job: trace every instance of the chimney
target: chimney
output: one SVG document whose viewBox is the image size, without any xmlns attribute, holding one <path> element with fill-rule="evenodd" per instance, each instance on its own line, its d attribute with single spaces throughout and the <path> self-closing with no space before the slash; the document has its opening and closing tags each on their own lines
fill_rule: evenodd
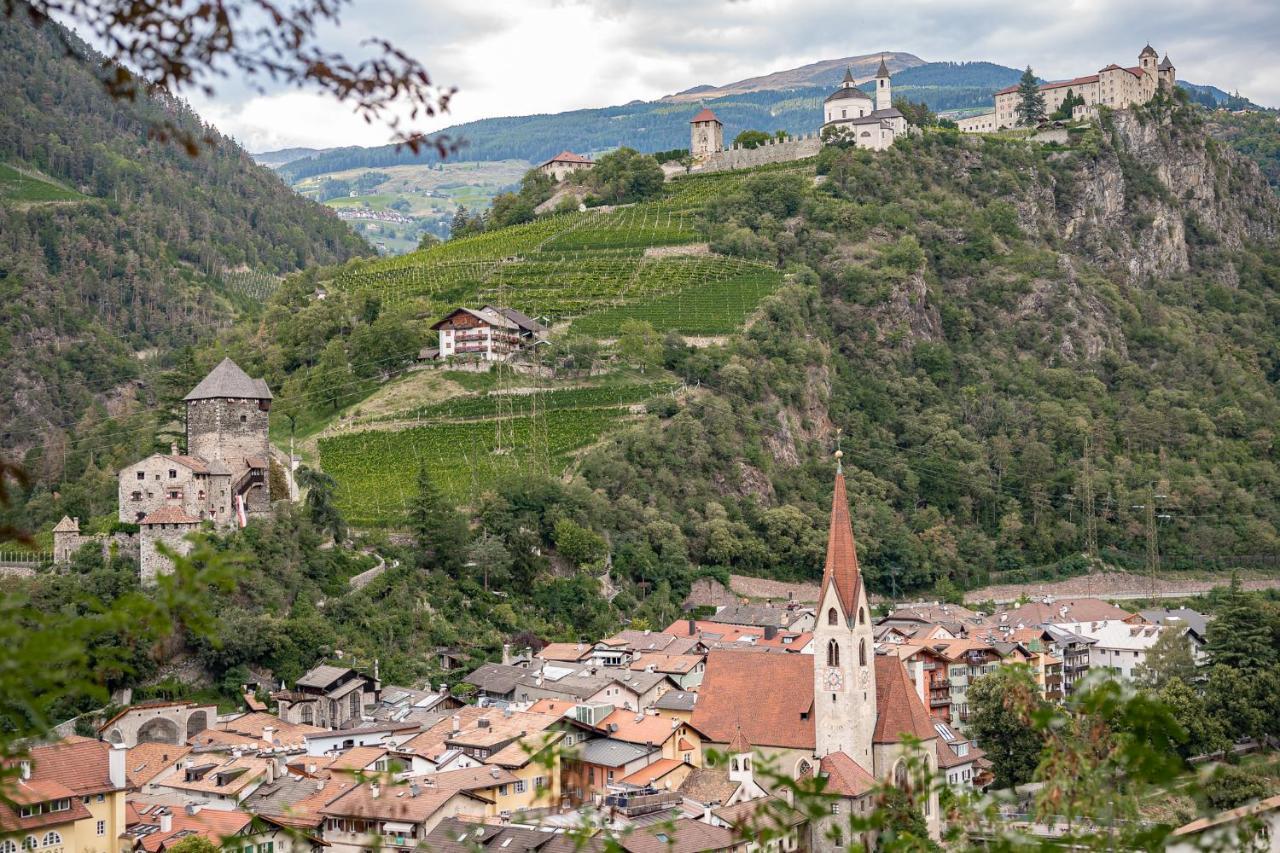
<svg viewBox="0 0 1280 853">
<path fill-rule="evenodd" d="M 32 768 L 30 760 L 24 760 L 20 762 L 20 775 L 22 780 L 29 780 L 31 777 Z"/>
<path fill-rule="evenodd" d="M 262 739 L 270 746 L 275 746 L 274 735 L 276 730 L 274 726 L 264 726 L 262 732 Z"/>
<path fill-rule="evenodd" d="M 770 641 L 776 638 L 777 634 L 777 626 L 764 626 L 764 638 L 766 641 Z"/>
<path fill-rule="evenodd" d="M 438 693 L 443 696 L 449 695 L 449 689 L 447 683 L 441 683 L 438 688 Z"/>
<path fill-rule="evenodd" d="M 274 760 L 268 760 L 266 765 L 265 784 L 270 784 L 275 781 L 276 765 Z"/>
<path fill-rule="evenodd" d="M 176 442 L 171 442 L 170 449 L 172 455 L 178 455 L 178 447 Z"/>
<path fill-rule="evenodd" d="M 511 665 L 511 645 L 508 643 L 504 643 L 502 647 L 502 657 L 501 661 L 502 665 Z"/>
<path fill-rule="evenodd" d="M 461 716 L 455 713 L 451 718 L 451 734 L 456 735 L 460 732 L 461 726 Z"/>
<path fill-rule="evenodd" d="M 127 787 L 126 768 L 127 749 L 121 744 L 113 744 L 110 749 L 108 757 L 108 766 L 109 780 L 114 789 L 123 789 Z"/>
<path fill-rule="evenodd" d="M 371 798 L 375 799 L 379 798 L 380 792 L 380 788 L 378 782 L 372 782 L 370 785 L 370 794 Z"/>
<path fill-rule="evenodd" d="M 202 805 L 198 803 L 190 803 L 185 806 L 186 815 L 193 816 L 199 813 L 202 809 Z"/>
<path fill-rule="evenodd" d="M 171 813 L 167 808 L 159 814 L 159 825 L 161 833 L 168 833 L 172 831 L 172 817 Z"/>
<path fill-rule="evenodd" d="M 687 621 L 687 626 L 688 636 L 694 636 L 696 633 L 696 620 L 690 617 Z"/>
</svg>

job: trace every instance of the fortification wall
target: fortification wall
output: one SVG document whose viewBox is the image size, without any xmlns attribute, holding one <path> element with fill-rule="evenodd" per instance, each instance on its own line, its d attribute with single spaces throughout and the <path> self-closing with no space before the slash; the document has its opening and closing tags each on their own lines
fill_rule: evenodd
<svg viewBox="0 0 1280 853">
<path fill-rule="evenodd" d="M 269 451 L 268 432 L 268 410 L 259 404 L 268 402 L 249 399 L 202 399 L 189 402 L 187 408 L 187 453 L 208 460 L 216 459 L 229 460 L 252 455 L 266 457 Z"/>
<path fill-rule="evenodd" d="M 823 143 L 817 133 L 789 138 L 784 141 L 771 140 L 756 148 L 746 148 L 736 145 L 718 153 L 706 155 L 691 169 L 692 173 L 703 173 L 748 168 L 769 164 L 794 161 L 818 155 Z"/>
<path fill-rule="evenodd" d="M 67 565 L 75 553 L 86 544 L 97 544 L 105 560 L 114 546 L 121 558 L 133 561 L 138 560 L 140 554 L 139 535 L 121 532 L 91 535 L 67 532 L 54 533 L 53 562 L 57 565 Z"/>
<path fill-rule="evenodd" d="M 192 524 L 155 524 L 143 526 L 140 534 L 139 551 L 139 567 L 140 581 L 144 586 L 153 585 L 158 575 L 170 573 L 173 569 L 171 562 L 157 551 L 156 544 L 162 542 L 176 553 L 184 555 L 190 552 L 193 544 L 183 537 L 197 529 L 198 525 Z"/>
</svg>

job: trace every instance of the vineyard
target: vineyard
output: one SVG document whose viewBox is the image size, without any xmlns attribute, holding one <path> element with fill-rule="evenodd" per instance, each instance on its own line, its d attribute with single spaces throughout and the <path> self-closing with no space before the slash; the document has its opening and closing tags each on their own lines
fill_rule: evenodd
<svg viewBox="0 0 1280 853">
<path fill-rule="evenodd" d="M 590 445 L 624 416 L 625 410 L 614 408 L 578 408 L 546 412 L 546 416 L 514 418 L 484 422 L 444 422 L 392 432 L 374 430 L 322 439 L 319 443 L 323 469 L 339 482 L 335 500 L 343 514 L 353 524 L 367 526 L 403 524 L 408 503 L 414 493 L 416 472 L 424 465 L 440 488 L 453 500 L 474 505 L 479 496 L 507 477 L 534 470 L 557 475 L 568 465 L 571 452 Z"/>
<path fill-rule="evenodd" d="M 502 414 L 518 417 L 530 416 L 538 411 L 552 411 L 615 407 L 642 403 L 658 395 L 672 392 L 677 386 L 674 382 L 663 381 L 649 383 L 549 389 L 538 389 L 528 393 L 491 393 L 458 397 L 388 416 L 382 420 L 422 420 L 426 421 L 495 418 Z"/>
<path fill-rule="evenodd" d="M 660 330 L 697 335 L 726 334 L 741 326 L 762 299 L 782 282 L 779 272 L 765 264 L 708 253 L 646 257 L 645 249 L 695 244 L 706 239 L 698 228 L 707 201 L 732 189 L 742 175 L 725 174 L 682 178 L 666 184 L 661 200 L 616 208 L 556 214 L 524 224 L 449 241 L 423 251 L 350 269 L 333 282 L 336 288 L 376 294 L 384 306 L 411 304 L 423 314 L 438 314 L 458 304 L 504 303 L 531 315 L 572 322 L 574 330 L 602 337 L 616 336 L 618 321 L 630 318 L 647 320 Z"/>
</svg>

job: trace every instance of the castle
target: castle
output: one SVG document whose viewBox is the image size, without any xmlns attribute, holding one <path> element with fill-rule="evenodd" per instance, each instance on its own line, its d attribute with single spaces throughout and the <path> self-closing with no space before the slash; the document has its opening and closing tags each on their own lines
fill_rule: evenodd
<svg viewBox="0 0 1280 853">
<path fill-rule="evenodd" d="M 848 68 L 839 87 L 824 99 L 821 132 L 768 141 L 752 149 L 741 145 L 725 147 L 723 124 L 713 111 L 704 107 L 690 120 L 690 157 L 693 163 L 690 171 L 704 172 L 753 167 L 769 163 L 784 162 L 815 156 L 825 143 L 841 143 L 872 150 L 884 150 L 909 131 L 906 117 L 892 105 L 892 81 L 883 57 L 876 74 L 874 98 L 861 90 Z M 665 170 L 671 175 L 681 170 L 673 163 Z"/>
<path fill-rule="evenodd" d="M 131 552 L 136 546 L 142 581 L 148 583 L 167 568 L 167 560 L 157 552 L 156 544 L 162 542 L 181 554 L 190 549 L 185 536 L 206 521 L 221 528 L 245 525 L 249 518 L 270 513 L 268 421 L 272 395 L 264 379 L 253 379 L 227 357 L 185 396 L 186 454 L 180 454 L 174 445 L 168 454 L 156 453 L 122 469 L 118 475 L 118 521 L 139 526 L 136 543 L 124 542 L 120 533 L 112 537 Z M 80 534 L 78 519 L 63 518 L 54 529 L 54 563 L 65 564 L 84 543 L 96 541 L 107 547 L 108 539 Z"/>
<path fill-rule="evenodd" d="M 1069 93 L 1075 98 L 1084 100 L 1073 108 L 1073 118 L 1081 118 L 1096 113 L 1098 105 L 1120 110 L 1149 101 L 1160 91 L 1171 92 L 1176 85 L 1176 70 L 1167 54 L 1160 61 L 1155 49 L 1148 43 L 1138 55 L 1138 66 L 1128 67 L 1110 64 L 1091 75 L 1040 84 L 1039 89 L 1045 98 L 1046 112 L 1050 114 L 1059 109 Z M 1019 86 L 1013 85 L 994 93 L 994 109 L 990 112 L 961 119 L 957 123 L 962 131 L 974 133 L 990 132 L 1018 126 Z"/>
</svg>

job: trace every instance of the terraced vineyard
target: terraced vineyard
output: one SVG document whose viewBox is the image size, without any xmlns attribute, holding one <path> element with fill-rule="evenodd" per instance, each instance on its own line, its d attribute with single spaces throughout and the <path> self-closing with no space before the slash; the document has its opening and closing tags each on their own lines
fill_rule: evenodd
<svg viewBox="0 0 1280 853">
<path fill-rule="evenodd" d="M 540 390 L 529 393 L 504 394 L 490 393 L 459 397 L 389 416 L 384 420 L 399 420 L 418 419 L 427 421 L 490 418 L 497 417 L 502 403 L 509 405 L 509 414 L 519 417 L 531 414 L 534 410 L 555 411 L 575 409 L 606 408 L 641 403 L 655 396 L 673 391 L 678 386 L 673 382 L 664 382 L 563 388 Z"/>
<path fill-rule="evenodd" d="M 425 314 L 441 312 L 457 304 L 506 303 L 533 316 L 575 321 L 574 329 L 603 337 L 615 335 L 617 322 L 630 316 L 651 321 L 658 329 L 701 335 L 728 333 L 741 326 L 762 298 L 781 283 L 780 273 L 766 265 L 707 253 L 705 249 L 687 254 L 646 254 L 646 249 L 694 244 L 704 239 L 698 229 L 700 213 L 708 201 L 746 178 L 740 174 L 684 177 L 666 185 L 661 200 L 612 209 L 558 214 L 521 225 L 450 241 L 423 251 L 351 269 L 337 279 L 335 287 L 377 294 L 385 307 L 411 302 Z"/>
<path fill-rule="evenodd" d="M 593 443 L 625 415 L 619 408 L 578 409 L 547 412 L 546 416 L 514 418 L 502 421 L 502 452 L 497 452 L 499 433 L 496 420 L 478 426 L 475 422 L 448 422 L 396 431 L 369 431 L 323 439 L 319 442 L 323 469 L 340 483 L 335 500 L 348 521 L 359 526 L 399 525 L 405 521 L 407 504 L 414 492 L 414 474 L 424 464 L 442 490 L 455 501 L 472 504 L 486 490 L 493 488 L 502 478 L 523 472 L 543 470 L 555 474 L 567 467 L 570 453 Z"/>
</svg>

